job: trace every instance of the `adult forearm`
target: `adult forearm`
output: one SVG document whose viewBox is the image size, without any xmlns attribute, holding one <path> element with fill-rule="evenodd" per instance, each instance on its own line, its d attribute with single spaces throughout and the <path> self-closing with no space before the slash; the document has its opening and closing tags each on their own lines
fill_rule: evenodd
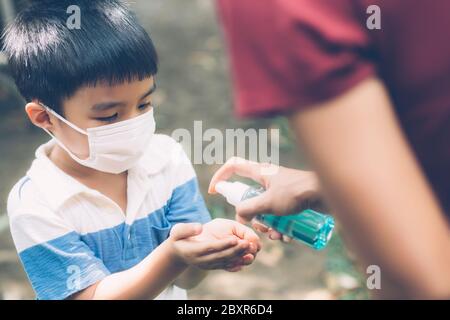
<svg viewBox="0 0 450 320">
<path fill-rule="evenodd" d="M 367 264 L 380 266 L 383 280 L 398 290 L 403 297 L 445 297 L 450 294 L 450 234 L 446 220 L 396 120 L 388 97 L 382 84 L 374 78 L 362 83 L 347 93 L 331 101 L 310 108 L 293 116 L 292 123 L 302 145 L 319 176 L 324 194 L 338 219 L 342 224 L 347 237 L 359 256 Z"/>
</svg>

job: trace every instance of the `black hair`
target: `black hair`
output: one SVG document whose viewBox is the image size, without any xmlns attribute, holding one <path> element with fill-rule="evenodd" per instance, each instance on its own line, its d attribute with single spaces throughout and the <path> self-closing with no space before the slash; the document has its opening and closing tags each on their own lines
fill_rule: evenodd
<svg viewBox="0 0 450 320">
<path fill-rule="evenodd" d="M 152 41 L 126 3 L 120 0 L 33 0 L 30 5 L 18 14 L 16 18 L 6 30 L 3 36 L 4 40 L 3 50 L 7 55 L 10 69 L 19 90 L 27 101 L 36 99 L 61 113 L 63 100 L 69 98 L 82 86 L 94 86 L 99 82 L 105 82 L 111 85 L 147 78 L 157 73 L 157 55 Z M 71 15 L 68 11 L 68 6 L 78 5 L 81 15 L 80 29 L 68 28 L 67 21 Z"/>
</svg>

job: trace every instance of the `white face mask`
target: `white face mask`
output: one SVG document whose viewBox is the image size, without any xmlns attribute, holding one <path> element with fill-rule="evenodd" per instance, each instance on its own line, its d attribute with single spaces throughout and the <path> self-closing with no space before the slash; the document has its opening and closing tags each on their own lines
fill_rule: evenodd
<svg viewBox="0 0 450 320">
<path fill-rule="evenodd" d="M 153 109 L 143 114 L 133 118 L 119 122 L 83 130 L 79 128 L 64 118 L 48 107 L 41 104 L 46 110 L 54 115 L 75 130 L 88 137 L 89 151 L 89 157 L 86 159 L 81 159 L 74 154 L 59 140 L 49 131 L 44 129 L 48 134 L 54 138 L 57 142 L 75 161 L 84 166 L 89 167 L 104 172 L 116 174 L 121 173 L 133 167 L 145 153 L 155 131 L 155 121 L 153 115 Z"/>
</svg>

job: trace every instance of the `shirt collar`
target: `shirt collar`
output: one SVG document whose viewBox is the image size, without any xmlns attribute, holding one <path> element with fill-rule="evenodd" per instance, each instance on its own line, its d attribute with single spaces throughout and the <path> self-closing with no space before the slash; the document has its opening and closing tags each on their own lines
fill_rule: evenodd
<svg viewBox="0 0 450 320">
<path fill-rule="evenodd" d="M 67 200 L 77 194 L 90 190 L 89 188 L 67 174 L 55 165 L 48 157 L 51 150 L 56 143 L 56 140 L 53 139 L 38 147 L 35 153 L 35 158 L 27 174 L 30 178 L 37 186 L 39 190 L 52 208 L 56 210 Z"/>
<path fill-rule="evenodd" d="M 86 186 L 60 169 L 50 160 L 48 156 L 51 150 L 57 142 L 54 138 L 38 147 L 35 153 L 35 157 L 30 168 L 26 174 L 38 187 L 45 199 L 54 210 L 58 209 L 68 200 L 78 194 L 83 193 L 98 195 L 97 191 Z M 135 167 L 131 168 L 128 173 L 128 181 L 138 187 L 139 191 L 144 193 L 151 187 L 151 176 L 163 170 L 168 163 L 168 157 L 164 157 L 164 153 L 159 150 L 158 142 L 150 144 L 151 146 Z"/>
</svg>

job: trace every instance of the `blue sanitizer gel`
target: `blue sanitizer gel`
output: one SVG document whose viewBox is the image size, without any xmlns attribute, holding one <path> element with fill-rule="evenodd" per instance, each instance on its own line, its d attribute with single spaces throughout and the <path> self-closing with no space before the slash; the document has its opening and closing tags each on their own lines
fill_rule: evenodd
<svg viewBox="0 0 450 320">
<path fill-rule="evenodd" d="M 311 209 L 307 209 L 296 214 L 285 216 L 277 216 L 269 214 L 258 215 L 256 219 L 265 225 L 270 227 L 284 235 L 288 236 L 305 244 L 317 250 L 323 249 L 330 240 L 334 226 L 334 220 L 332 216 L 320 213 Z M 259 195 L 264 192 L 264 188 L 255 188 L 244 184 L 240 182 L 231 182 L 221 181 L 216 186 L 216 191 L 226 197 L 228 202 L 233 205 L 245 200 Z"/>
</svg>

